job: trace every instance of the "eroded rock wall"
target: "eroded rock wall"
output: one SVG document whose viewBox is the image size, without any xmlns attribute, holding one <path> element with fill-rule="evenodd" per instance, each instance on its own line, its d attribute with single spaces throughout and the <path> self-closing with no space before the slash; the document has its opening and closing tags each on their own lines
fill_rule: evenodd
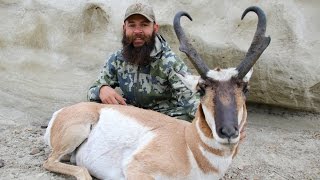
<svg viewBox="0 0 320 180">
<path fill-rule="evenodd" d="M 121 46 L 122 26 L 124 13 L 127 6 L 135 1 L 114 1 L 108 0 L 102 1 L 68 0 L 0 0 L 0 93 L 1 97 L 0 110 L 4 117 L 9 117 L 8 124 L 13 123 L 18 120 L 31 116 L 40 122 L 55 110 L 67 105 L 86 100 L 87 90 L 98 75 L 101 67 L 108 56 Z M 194 1 L 189 0 L 181 1 L 164 1 L 156 0 L 151 3 L 155 10 L 157 21 L 160 25 L 160 32 L 167 40 L 178 55 L 182 58 L 192 67 L 185 55 L 178 50 L 178 42 L 172 28 L 172 21 L 175 13 L 181 10 L 188 11 L 193 18 L 192 22 L 186 18 L 182 18 L 182 25 L 194 45 L 202 57 L 212 69 L 218 66 L 224 68 L 237 66 L 244 56 L 251 42 L 256 27 L 257 17 L 253 13 L 249 13 L 244 20 L 240 20 L 242 12 L 248 7 L 254 5 L 260 6 L 265 12 L 267 16 L 267 34 L 272 37 L 271 43 L 255 66 L 252 80 L 249 101 L 297 109 L 313 111 L 320 111 L 320 67 L 319 63 L 320 51 L 320 24 L 317 18 L 320 18 L 320 1 L 295 1 L 291 0 L 279 1 L 274 0 L 266 1 L 247 0 L 233 1 L 204 0 Z M 146 3 L 150 1 L 140 1 Z"/>
</svg>

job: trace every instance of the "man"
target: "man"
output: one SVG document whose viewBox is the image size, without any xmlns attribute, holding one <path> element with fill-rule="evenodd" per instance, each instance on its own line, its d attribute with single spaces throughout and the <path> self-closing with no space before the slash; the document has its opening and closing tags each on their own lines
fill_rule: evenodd
<svg viewBox="0 0 320 180">
<path fill-rule="evenodd" d="M 111 55 L 104 66 L 97 81 L 90 87 L 87 98 L 91 101 L 101 102 L 107 104 L 120 104 L 124 105 L 128 104 L 142 108 L 154 110 L 166 114 L 170 116 L 189 121 L 193 119 L 199 100 L 196 94 L 186 87 L 176 73 L 184 74 L 188 73 L 187 66 L 171 50 L 164 38 L 157 34 L 159 27 L 156 22 L 153 10 L 150 6 L 141 3 L 137 3 L 128 7 L 125 14 L 123 28 L 123 37 L 122 42 L 123 48 Z M 115 87 L 119 87 L 123 93 L 123 97 L 116 92 Z"/>
</svg>

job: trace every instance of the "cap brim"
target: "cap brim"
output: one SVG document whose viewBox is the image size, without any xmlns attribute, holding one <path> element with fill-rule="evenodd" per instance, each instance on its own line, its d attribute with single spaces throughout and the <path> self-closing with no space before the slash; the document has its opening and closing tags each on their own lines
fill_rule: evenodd
<svg viewBox="0 0 320 180">
<path fill-rule="evenodd" d="M 150 17 L 142 13 L 132 13 L 128 15 L 127 15 L 124 20 L 125 22 L 130 16 L 135 15 L 142 15 L 143 16 L 151 22 L 154 22 L 154 20 Z"/>
</svg>

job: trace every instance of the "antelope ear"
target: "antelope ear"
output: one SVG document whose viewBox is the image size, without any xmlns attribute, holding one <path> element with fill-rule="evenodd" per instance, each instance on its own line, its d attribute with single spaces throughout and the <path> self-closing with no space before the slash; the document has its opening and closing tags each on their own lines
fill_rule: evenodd
<svg viewBox="0 0 320 180">
<path fill-rule="evenodd" d="M 177 73 L 177 75 L 179 78 L 188 88 L 189 89 L 193 92 L 197 92 L 197 86 L 199 82 L 199 80 L 202 78 L 199 76 L 197 76 L 189 74 L 183 74 Z"/>
<path fill-rule="evenodd" d="M 247 73 L 243 79 L 244 82 L 249 82 L 249 81 L 251 77 L 253 72 L 253 68 L 252 67 L 248 73 Z"/>
</svg>

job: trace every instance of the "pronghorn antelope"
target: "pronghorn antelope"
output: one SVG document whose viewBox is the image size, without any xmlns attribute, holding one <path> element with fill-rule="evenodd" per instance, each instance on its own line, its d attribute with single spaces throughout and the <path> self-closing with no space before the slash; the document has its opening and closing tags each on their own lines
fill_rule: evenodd
<svg viewBox="0 0 320 180">
<path fill-rule="evenodd" d="M 180 43 L 180 50 L 186 53 L 195 66 L 201 76 L 182 75 L 185 82 L 201 94 L 201 99 L 195 118 L 192 123 L 175 119 L 159 113 L 130 106 L 116 105 L 109 105 L 87 102 L 76 104 L 62 109 L 54 113 L 46 131 L 45 139 L 52 151 L 44 165 L 47 170 L 74 176 L 78 179 L 91 179 L 91 175 L 101 179 L 214 179 L 218 179 L 223 176 L 237 152 L 240 138 L 246 122 L 247 114 L 245 100 L 245 93 L 247 89 L 247 85 L 252 73 L 251 69 L 262 53 L 270 43 L 270 37 L 265 37 L 266 23 L 266 18 L 263 11 L 257 7 L 249 7 L 243 12 L 242 19 L 250 10 L 258 14 L 258 26 L 251 45 L 243 61 L 235 68 L 210 70 L 198 55 L 196 51 L 188 41 L 180 24 L 180 17 L 185 16 L 192 20 L 187 12 L 178 12 L 174 19 L 174 28 Z M 59 162 L 65 157 L 72 153 L 72 160 L 76 165 Z"/>
</svg>

